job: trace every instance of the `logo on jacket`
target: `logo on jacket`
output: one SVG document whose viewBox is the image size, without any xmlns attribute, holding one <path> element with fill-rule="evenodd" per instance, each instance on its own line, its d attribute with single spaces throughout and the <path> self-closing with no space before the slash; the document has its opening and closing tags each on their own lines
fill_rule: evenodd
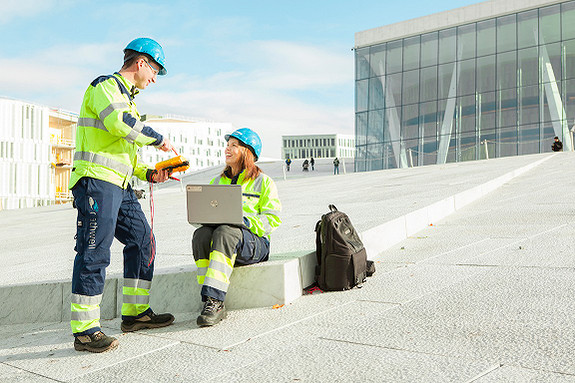
<svg viewBox="0 0 575 383">
<path fill-rule="evenodd" d="M 95 201 L 90 195 L 89 200 L 90 207 L 93 211 L 98 212 L 98 205 L 96 201 Z"/>
</svg>

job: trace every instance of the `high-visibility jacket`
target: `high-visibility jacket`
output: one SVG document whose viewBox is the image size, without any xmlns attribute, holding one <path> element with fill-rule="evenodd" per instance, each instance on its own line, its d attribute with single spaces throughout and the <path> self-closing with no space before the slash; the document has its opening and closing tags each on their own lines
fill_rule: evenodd
<svg viewBox="0 0 575 383">
<path fill-rule="evenodd" d="M 281 209 L 281 204 L 275 183 L 270 177 L 262 173 L 254 179 L 245 179 L 245 170 L 238 175 L 236 183 L 242 186 L 243 215 L 246 225 L 252 233 L 258 236 L 268 238 L 272 231 L 276 229 L 281 223 L 280 215 Z M 225 176 L 220 175 L 211 180 L 209 184 L 217 184 L 228 185 L 232 183 L 232 179 Z"/>
<path fill-rule="evenodd" d="M 133 175 L 145 181 L 149 166 L 139 161 L 137 150 L 144 145 L 162 145 L 163 137 L 149 126 L 145 126 L 140 120 L 140 115 L 133 100 L 138 91 L 128 80 L 118 73 L 113 75 L 99 77 L 92 82 L 85 93 L 77 125 L 76 146 L 73 168 L 69 185 L 70 190 L 81 177 L 89 177 L 106 181 L 126 189 L 130 179 Z"/>
</svg>

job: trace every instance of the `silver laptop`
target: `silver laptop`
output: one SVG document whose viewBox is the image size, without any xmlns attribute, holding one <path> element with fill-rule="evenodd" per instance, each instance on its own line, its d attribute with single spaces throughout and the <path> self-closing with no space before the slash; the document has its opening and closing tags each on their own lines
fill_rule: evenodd
<svg viewBox="0 0 575 383">
<path fill-rule="evenodd" d="M 191 184 L 186 186 L 187 202 L 187 212 L 188 222 L 194 226 L 210 224 L 220 224 L 243 225 L 242 196 L 241 185 L 209 185 Z"/>
</svg>

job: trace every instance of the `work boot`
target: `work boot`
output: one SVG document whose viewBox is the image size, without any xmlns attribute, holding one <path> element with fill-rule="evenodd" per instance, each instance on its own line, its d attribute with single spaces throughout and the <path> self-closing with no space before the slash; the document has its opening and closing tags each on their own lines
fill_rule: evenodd
<svg viewBox="0 0 575 383">
<path fill-rule="evenodd" d="M 227 316 L 225 307 L 224 302 L 208 296 L 206 301 L 205 301 L 203 309 L 200 316 L 198 316 L 197 321 L 197 325 L 201 327 L 212 326 L 218 323 Z"/>
<path fill-rule="evenodd" d="M 161 314 L 158 315 L 152 312 L 151 313 L 140 318 L 136 319 L 126 319 L 122 321 L 121 326 L 121 330 L 124 332 L 130 332 L 145 329 L 158 328 L 167 326 L 171 324 L 175 319 L 173 315 L 169 313 Z"/>
<path fill-rule="evenodd" d="M 87 335 L 75 336 L 74 346 L 75 350 L 80 351 L 87 351 L 92 352 L 99 353 L 114 349 L 118 346 L 119 342 L 115 337 L 106 336 L 103 332 L 99 331 L 92 334 Z"/>
</svg>

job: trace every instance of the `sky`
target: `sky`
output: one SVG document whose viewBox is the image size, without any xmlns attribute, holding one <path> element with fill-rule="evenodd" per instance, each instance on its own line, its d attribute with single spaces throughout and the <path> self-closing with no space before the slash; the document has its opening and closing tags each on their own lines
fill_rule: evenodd
<svg viewBox="0 0 575 383">
<path fill-rule="evenodd" d="M 136 37 L 151 37 L 164 47 L 168 72 L 136 97 L 139 113 L 161 115 L 172 114 L 198 119 L 232 123 L 236 127 L 249 127 L 259 133 L 263 141 L 262 156 L 280 158 L 281 135 L 354 133 L 354 36 L 357 32 L 480 2 L 463 0 L 413 0 L 409 1 L 349 0 L 234 1 L 182 0 L 168 1 L 0 0 L 0 96 L 21 100 L 78 113 L 86 87 L 97 76 L 117 72 L 122 65 L 123 49 Z"/>
</svg>

